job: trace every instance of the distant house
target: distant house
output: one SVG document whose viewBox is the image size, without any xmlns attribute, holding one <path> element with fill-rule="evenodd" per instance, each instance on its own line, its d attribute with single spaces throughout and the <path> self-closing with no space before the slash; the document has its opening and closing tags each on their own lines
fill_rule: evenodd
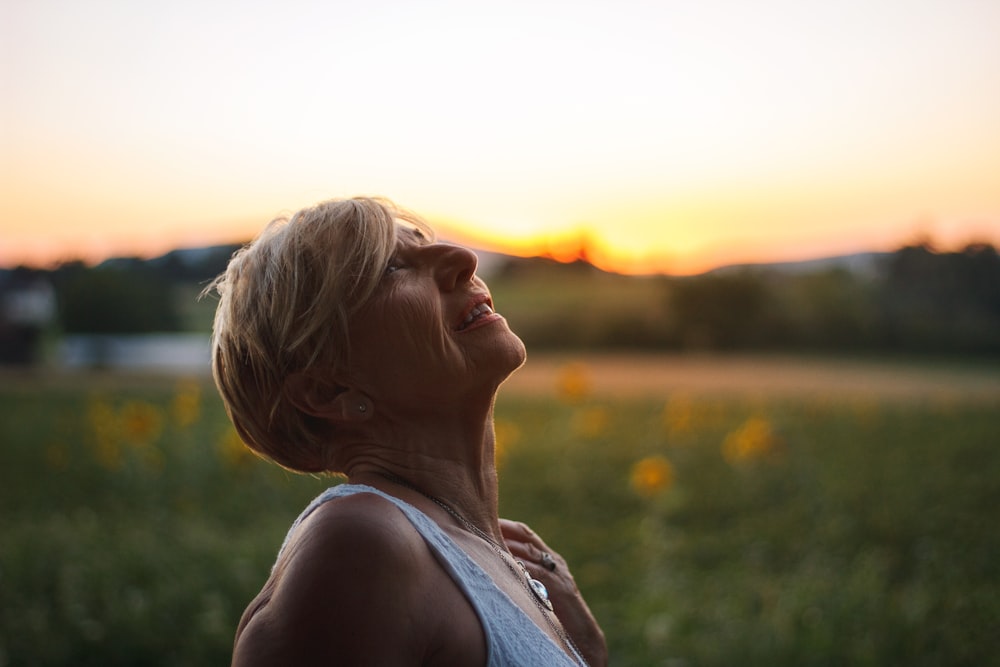
<svg viewBox="0 0 1000 667">
<path fill-rule="evenodd" d="M 44 274 L 25 269 L 0 272 L 0 364 L 25 366 L 38 363 L 40 355 L 40 345 L 43 331 L 56 320 L 56 299 L 53 287 Z"/>
</svg>

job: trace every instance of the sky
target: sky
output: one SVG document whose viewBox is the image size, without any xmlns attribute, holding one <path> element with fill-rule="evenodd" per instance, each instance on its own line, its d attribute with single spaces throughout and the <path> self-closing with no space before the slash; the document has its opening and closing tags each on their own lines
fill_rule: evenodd
<svg viewBox="0 0 1000 667">
<path fill-rule="evenodd" d="M 504 252 L 572 256 L 584 244 L 594 262 L 613 271 L 686 274 L 733 262 L 794 260 L 897 247 L 924 238 L 947 250 L 975 240 L 1000 244 L 1000 7 L 996 0 L 608 0 L 475 2 L 436 0 L 174 0 L 157 4 L 124 0 L 3 0 L 0 18 L 0 131 L 0 266 L 157 254 L 179 247 L 248 241 L 271 219 L 334 196 L 381 195 L 423 215 L 448 239 Z"/>
</svg>

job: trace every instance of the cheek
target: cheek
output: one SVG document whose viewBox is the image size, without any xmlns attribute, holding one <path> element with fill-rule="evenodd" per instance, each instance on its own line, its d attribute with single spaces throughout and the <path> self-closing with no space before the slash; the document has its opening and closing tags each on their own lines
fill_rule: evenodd
<svg viewBox="0 0 1000 667">
<path fill-rule="evenodd" d="M 447 337 L 441 319 L 438 305 L 416 297 L 401 300 L 393 314 L 394 324 L 392 331 L 397 338 L 396 346 L 399 351 L 411 355 L 416 355 L 415 359 L 410 358 L 410 362 L 417 362 L 425 355 L 432 358 L 435 353 L 443 348 Z"/>
<path fill-rule="evenodd" d="M 439 306 L 419 293 L 407 294 L 401 291 L 395 294 L 391 302 L 383 304 L 366 314 L 364 326 L 358 328 L 356 338 L 358 351 L 364 353 L 357 358 L 367 366 L 381 367 L 403 363 L 409 366 L 420 365 L 422 360 L 433 360 L 437 352 L 441 350 L 447 337 L 440 319 Z"/>
</svg>

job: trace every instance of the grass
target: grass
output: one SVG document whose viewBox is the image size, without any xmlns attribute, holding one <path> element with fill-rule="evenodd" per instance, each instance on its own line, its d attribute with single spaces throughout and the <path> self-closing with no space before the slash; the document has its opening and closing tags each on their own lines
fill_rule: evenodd
<svg viewBox="0 0 1000 667">
<path fill-rule="evenodd" d="M 993 510 L 1000 502 L 1000 411 L 997 401 L 781 398 L 672 394 L 625 398 L 598 397 L 569 376 L 551 396 L 502 395 L 497 410 L 504 515 L 525 520 L 565 555 L 610 641 L 613 665 L 997 665 L 1000 652 L 1000 539 Z M 92 385 L 9 384 L 0 391 L 0 665 L 226 665 L 237 618 L 264 580 L 289 522 L 330 480 L 293 476 L 243 453 L 210 386 L 200 381 L 124 382 L 112 380 Z"/>
</svg>

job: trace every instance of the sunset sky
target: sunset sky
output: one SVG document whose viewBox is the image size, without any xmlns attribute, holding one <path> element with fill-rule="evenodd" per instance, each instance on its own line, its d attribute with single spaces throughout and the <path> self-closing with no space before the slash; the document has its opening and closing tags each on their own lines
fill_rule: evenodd
<svg viewBox="0 0 1000 667">
<path fill-rule="evenodd" d="M 798 259 L 895 247 L 923 236 L 948 249 L 976 239 L 1000 244 L 1000 3 L 995 0 L 732 0 L 420 1 L 175 0 L 158 4 L 125 0 L 5 0 L 0 18 L 2 144 L 0 148 L 0 266 L 161 253 L 172 248 L 248 240 L 271 218 L 335 195 L 382 194 L 426 216 L 448 238 L 515 253 L 570 252 L 585 238 L 599 264 L 619 271 L 693 273 L 722 263 Z"/>
</svg>

